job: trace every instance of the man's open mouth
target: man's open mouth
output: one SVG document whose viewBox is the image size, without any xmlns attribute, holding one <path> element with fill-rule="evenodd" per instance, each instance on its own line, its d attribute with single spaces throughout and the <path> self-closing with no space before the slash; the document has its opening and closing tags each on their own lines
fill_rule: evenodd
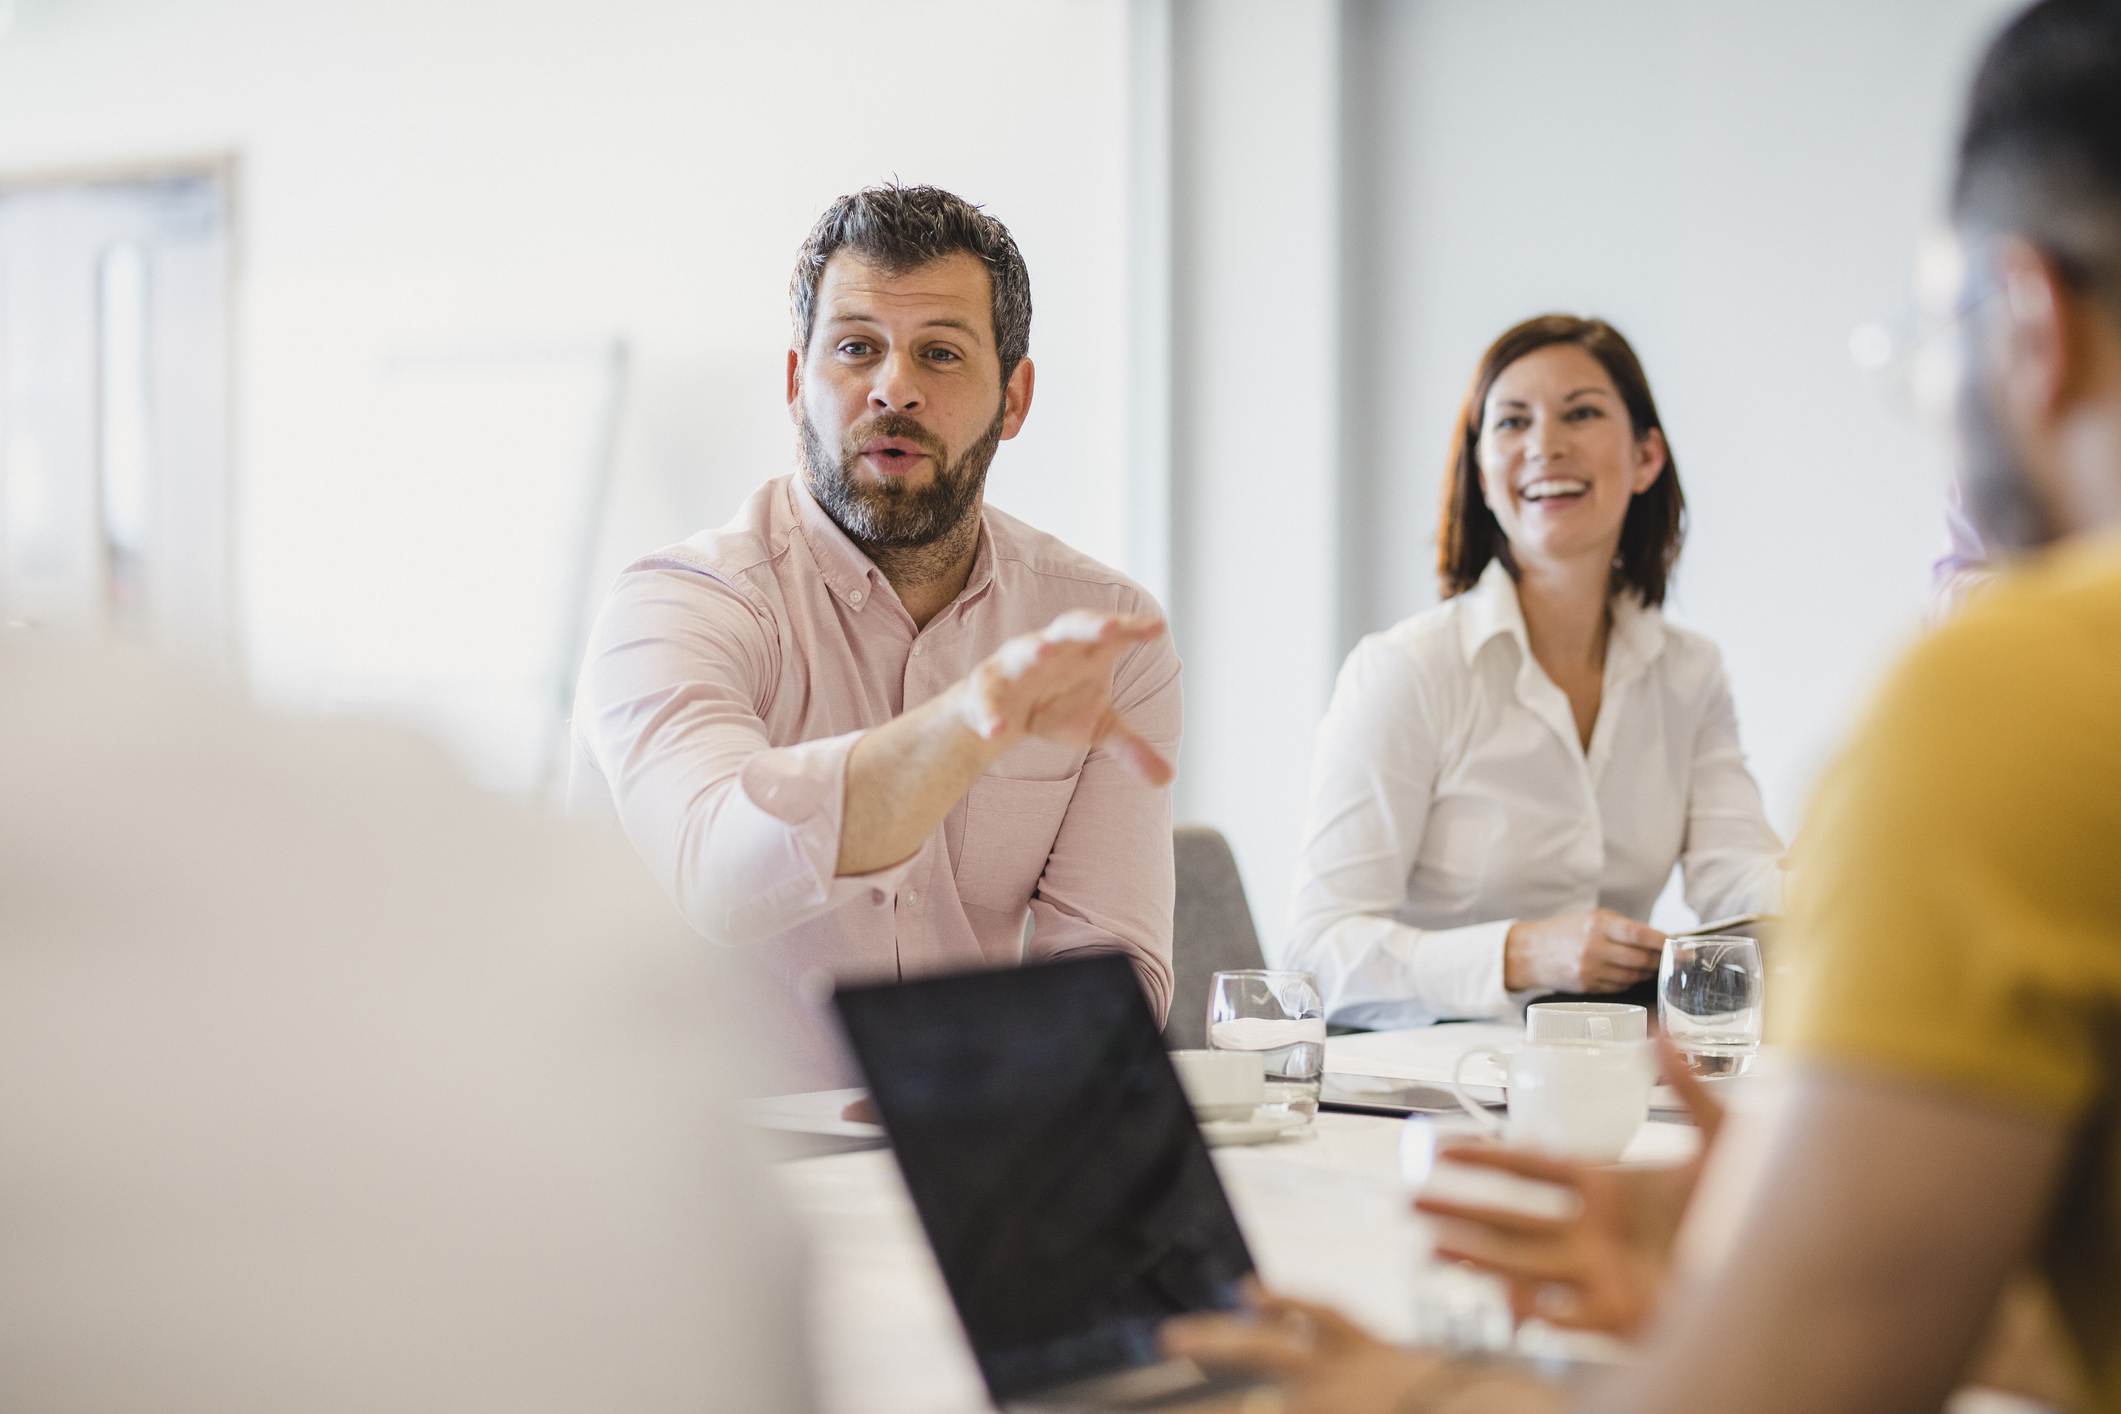
<svg viewBox="0 0 2121 1414">
<path fill-rule="evenodd" d="M 880 438 L 871 440 L 862 447 L 861 455 L 865 457 L 876 457 L 888 462 L 912 460 L 929 455 L 928 451 L 915 442 L 901 438 Z"/>
</svg>

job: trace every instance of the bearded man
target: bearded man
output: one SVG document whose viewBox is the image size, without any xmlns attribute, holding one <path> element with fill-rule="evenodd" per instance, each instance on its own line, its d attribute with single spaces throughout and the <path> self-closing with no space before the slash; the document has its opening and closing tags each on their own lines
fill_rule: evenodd
<svg viewBox="0 0 2121 1414">
<path fill-rule="evenodd" d="M 1102 951 L 1129 955 L 1158 1016 L 1169 1005 L 1173 872 L 1168 791 L 1181 728 L 1180 668 L 1153 597 L 1123 576 L 983 503 L 985 475 L 1000 443 L 1018 435 L 1033 399 L 1028 271 L 1004 225 L 938 188 L 882 186 L 839 198 L 818 221 L 800 252 L 791 286 L 793 338 L 786 365 L 788 411 L 798 431 L 800 472 L 767 481 L 728 525 L 642 559 L 623 572 L 592 633 L 575 705 L 570 810 L 618 822 L 695 930 L 736 950 L 749 983 L 740 1001 L 776 1050 L 777 1089 L 809 1091 L 857 1083 L 825 1010 L 833 986 Z"/>
</svg>

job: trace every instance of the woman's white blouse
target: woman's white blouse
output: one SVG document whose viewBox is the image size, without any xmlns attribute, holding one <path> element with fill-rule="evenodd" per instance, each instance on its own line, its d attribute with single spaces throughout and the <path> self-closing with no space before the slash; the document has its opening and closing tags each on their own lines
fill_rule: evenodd
<svg viewBox="0 0 2121 1414">
<path fill-rule="evenodd" d="M 1513 1013 L 1537 993 L 1504 991 L 1503 941 L 1511 922 L 1601 906 L 1643 920 L 1679 861 L 1688 902 L 1703 919 L 1779 908 L 1781 847 L 1741 753 L 1735 712 L 1719 652 L 1705 636 L 1672 626 L 1626 593 L 1615 597 L 1600 710 L 1587 753 L 1581 746 L 1567 699 L 1531 656 L 1513 579 L 1497 561 L 1470 591 L 1362 641 L 1346 661 L 1318 738 L 1290 929 L 1278 963 L 1316 973 L 1331 1021 L 1380 1029 Z"/>
</svg>

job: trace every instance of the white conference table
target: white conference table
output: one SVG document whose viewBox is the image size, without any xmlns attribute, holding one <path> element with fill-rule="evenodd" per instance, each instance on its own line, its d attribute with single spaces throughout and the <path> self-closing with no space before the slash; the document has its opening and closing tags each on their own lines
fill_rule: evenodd
<svg viewBox="0 0 2121 1414">
<path fill-rule="evenodd" d="M 823 1409 L 830 1414 L 972 1414 L 992 1408 L 889 1149 L 877 1148 L 783 1161 L 774 1166 L 782 1192 L 808 1233 L 812 1266 L 812 1341 Z M 1425 1223 L 1410 1210 L 1399 1172 L 1400 1119 L 1327 1111 L 1304 1136 L 1263 1145 L 1214 1149 L 1215 1164 L 1263 1280 L 1290 1295 L 1332 1303 L 1385 1339 L 1406 1339 L 1412 1332 L 1416 1270 L 1429 1249 Z M 781 1114 L 776 1127 L 854 1138 L 874 1130 L 833 1120 L 850 1091 L 766 1102 Z M 1629 1162 L 1678 1162 L 1692 1152 L 1697 1136 L 1685 1126 L 1651 1122 L 1625 1156 Z M 1337 1043 L 1329 1043 L 1328 1069 L 1335 1068 Z"/>
</svg>

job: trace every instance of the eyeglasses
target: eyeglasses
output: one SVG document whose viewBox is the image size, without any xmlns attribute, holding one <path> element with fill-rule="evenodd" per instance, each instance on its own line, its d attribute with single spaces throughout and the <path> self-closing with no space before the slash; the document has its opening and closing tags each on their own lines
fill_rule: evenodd
<svg viewBox="0 0 2121 1414">
<path fill-rule="evenodd" d="M 1909 307 L 1890 320 L 1865 322 L 1850 332 L 1847 345 L 1851 359 L 1866 374 L 1884 402 L 1900 420 L 1928 430 L 1942 426 L 1949 415 L 1960 374 L 1961 332 L 1967 320 L 1994 298 L 2001 287 L 1991 279 L 1963 295 L 1945 315 L 1925 313 Z"/>
<path fill-rule="evenodd" d="M 1892 320 L 1866 322 L 1850 332 L 1848 347 L 1852 359 L 1868 376 L 1890 408 L 1904 420 L 1931 430 L 1942 426 L 1948 417 L 1960 374 L 1961 332 L 1967 320 L 2002 291 L 2001 280 L 1991 261 L 1977 253 L 1971 257 L 1954 234 L 1940 229 L 1925 240 L 1917 261 L 1917 286 L 1935 291 L 1958 290 L 1953 306 L 1944 316 L 1918 313 L 1911 307 Z M 2106 292 L 2094 263 L 2045 243 L 2041 250 L 2063 284 L 2079 294 L 2100 296 Z"/>
</svg>

